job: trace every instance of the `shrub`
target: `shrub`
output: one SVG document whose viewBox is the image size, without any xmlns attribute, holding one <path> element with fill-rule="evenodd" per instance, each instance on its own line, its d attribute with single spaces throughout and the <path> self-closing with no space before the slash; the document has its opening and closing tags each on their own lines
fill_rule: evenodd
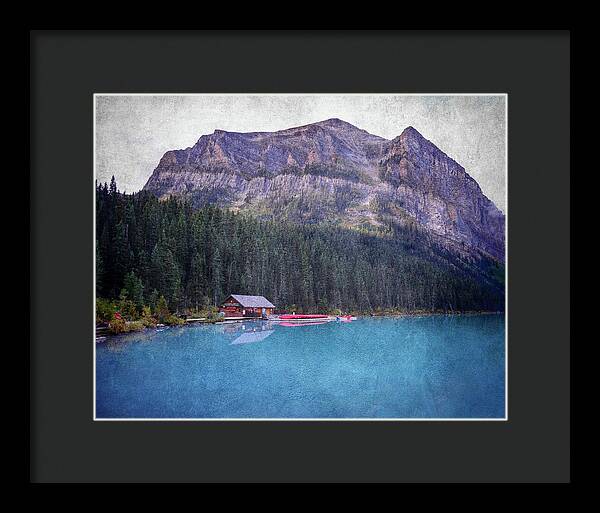
<svg viewBox="0 0 600 513">
<path fill-rule="evenodd" d="M 214 306 L 208 306 L 204 311 L 202 317 L 206 317 L 208 321 L 209 320 L 215 320 L 219 318 L 219 308 Z"/>
<path fill-rule="evenodd" d="M 117 306 L 114 302 L 107 299 L 97 298 L 96 301 L 96 323 L 106 322 L 110 322 L 113 318 L 117 310 Z"/>
<path fill-rule="evenodd" d="M 195 318 L 205 318 L 208 320 L 215 319 L 219 319 L 219 308 L 214 306 L 208 305 L 204 305 L 203 307 L 191 309 L 187 311 L 188 316 Z"/>
<path fill-rule="evenodd" d="M 119 302 L 119 311 L 125 319 L 130 321 L 134 321 L 139 319 L 139 314 L 137 310 L 134 302 L 128 299 Z"/>
<path fill-rule="evenodd" d="M 115 318 L 110 321 L 109 325 L 109 329 L 111 333 L 116 334 L 123 333 L 125 330 L 126 323 L 123 319 Z"/>
<path fill-rule="evenodd" d="M 317 305 L 317 311 L 322 314 L 326 314 L 327 313 L 329 309 L 326 301 L 324 298 L 320 298 Z"/>
<path fill-rule="evenodd" d="M 162 324 L 171 325 L 178 325 L 185 324 L 184 320 L 170 313 L 168 307 L 165 297 L 161 295 L 157 302 L 154 313 L 154 319 Z"/>
<path fill-rule="evenodd" d="M 143 330 L 146 327 L 142 321 L 132 321 L 134 322 L 130 322 L 126 323 L 126 332 L 137 331 Z"/>
<path fill-rule="evenodd" d="M 142 321 L 136 321 L 128 322 L 121 318 L 114 318 L 109 324 L 109 329 L 111 333 L 116 334 L 125 333 L 142 330 L 146 327 Z"/>
<path fill-rule="evenodd" d="M 142 309 L 142 314 L 140 320 L 140 321 L 144 326 L 149 328 L 152 327 L 156 327 L 157 322 L 156 320 L 152 315 L 151 310 L 149 306 L 144 306 Z"/>
<path fill-rule="evenodd" d="M 170 315 L 165 319 L 164 324 L 171 325 L 182 325 L 186 323 L 183 319 L 173 315 Z"/>
</svg>

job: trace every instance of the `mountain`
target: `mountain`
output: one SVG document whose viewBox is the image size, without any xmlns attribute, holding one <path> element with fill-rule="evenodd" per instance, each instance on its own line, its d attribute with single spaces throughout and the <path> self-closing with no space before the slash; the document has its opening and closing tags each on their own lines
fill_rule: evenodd
<svg viewBox="0 0 600 513">
<path fill-rule="evenodd" d="M 339 119 L 328 120 L 275 132 L 240 133 L 217 130 L 212 134 L 203 136 L 190 148 L 169 151 L 164 154 L 144 188 L 162 199 L 172 196 L 188 197 L 197 207 L 212 204 L 238 211 L 244 211 L 264 219 L 275 219 L 305 224 L 330 224 L 376 231 L 395 225 L 423 230 L 438 244 L 457 253 L 504 261 L 504 214 L 484 195 L 476 181 L 460 165 L 411 127 L 406 128 L 399 136 L 391 140 L 376 136 Z"/>
</svg>

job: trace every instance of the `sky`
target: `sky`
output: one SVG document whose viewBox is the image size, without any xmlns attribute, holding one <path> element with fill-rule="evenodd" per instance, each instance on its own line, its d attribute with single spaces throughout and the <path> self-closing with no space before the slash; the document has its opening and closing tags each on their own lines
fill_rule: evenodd
<svg viewBox="0 0 600 513">
<path fill-rule="evenodd" d="M 479 184 L 485 195 L 506 213 L 506 99 L 505 95 L 449 96 L 323 94 L 319 95 L 96 95 L 96 178 L 99 183 L 108 182 L 113 174 L 121 191 L 134 192 L 142 189 L 165 151 L 192 147 L 202 135 L 213 133 L 215 129 L 240 132 L 275 131 L 333 118 L 339 118 L 371 133 L 389 139 L 396 137 L 408 126 L 412 126 L 461 165 Z"/>
</svg>

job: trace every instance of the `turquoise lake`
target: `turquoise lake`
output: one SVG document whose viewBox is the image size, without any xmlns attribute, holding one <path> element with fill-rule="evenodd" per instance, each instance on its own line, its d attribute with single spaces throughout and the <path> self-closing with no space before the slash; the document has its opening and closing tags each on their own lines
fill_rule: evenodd
<svg viewBox="0 0 600 513">
<path fill-rule="evenodd" d="M 96 344 L 96 418 L 503 418 L 505 414 L 505 321 L 503 314 L 482 315 L 429 316 L 397 318 L 361 318 L 352 322 L 331 322 L 319 325 L 286 327 L 267 321 L 250 321 L 241 323 L 176 327 L 106 338 Z"/>
</svg>

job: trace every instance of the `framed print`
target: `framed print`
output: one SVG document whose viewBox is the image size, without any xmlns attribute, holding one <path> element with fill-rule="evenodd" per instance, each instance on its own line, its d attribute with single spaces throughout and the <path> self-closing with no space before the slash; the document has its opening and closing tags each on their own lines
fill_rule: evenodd
<svg viewBox="0 0 600 513">
<path fill-rule="evenodd" d="M 506 420 L 506 160 L 507 98 L 505 94 L 457 95 L 332 94 L 132 95 L 95 94 L 95 340 L 95 420 L 148 419 L 396 420 L 437 419 Z M 452 156 L 469 163 L 470 174 Z"/>
<path fill-rule="evenodd" d="M 30 479 L 32 483 L 102 482 L 187 483 L 227 482 L 566 483 L 570 481 L 570 32 L 368 31 L 34 31 L 30 33 L 31 193 Z"/>
</svg>

